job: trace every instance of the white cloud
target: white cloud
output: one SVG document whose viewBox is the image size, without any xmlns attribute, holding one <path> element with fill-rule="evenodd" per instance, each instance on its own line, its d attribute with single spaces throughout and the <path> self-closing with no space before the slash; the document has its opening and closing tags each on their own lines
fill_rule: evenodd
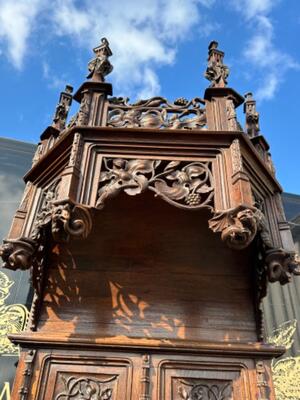
<svg viewBox="0 0 300 400">
<path fill-rule="evenodd" d="M 285 53 L 276 47 L 275 40 L 274 28 L 269 14 L 274 6 L 278 3 L 278 0 L 232 0 L 232 4 L 244 17 L 251 25 L 255 32 L 248 41 L 244 50 L 244 55 L 247 62 L 254 67 L 259 85 L 256 94 L 257 100 L 265 100 L 272 99 L 276 93 L 287 72 L 291 69 L 299 69 L 300 65 L 288 54 Z"/>
<path fill-rule="evenodd" d="M 39 18 L 49 25 L 48 33 L 52 36 L 60 36 L 71 39 L 73 47 L 87 49 L 98 45 L 102 36 L 106 36 L 109 40 L 114 54 L 113 63 L 115 67 L 112 78 L 122 94 L 137 93 L 152 95 L 159 89 L 159 82 L 155 71 L 159 66 L 174 63 L 179 42 L 187 41 L 193 33 L 193 28 L 203 21 L 203 34 L 207 34 L 209 25 L 202 15 L 202 10 L 213 5 L 215 0 L 127 0 L 123 2 L 116 0 L 102 0 L 94 1 L 92 5 L 88 0 L 53 0 L 49 3 L 45 0 L 0 0 L 0 44 L 6 43 L 8 55 L 16 68 L 21 68 L 27 49 L 30 37 Z M 48 75 L 44 64 L 44 76 Z"/>
<path fill-rule="evenodd" d="M 142 89 L 138 94 L 137 97 L 141 99 L 143 99 L 151 97 L 160 92 L 160 86 L 158 78 L 154 71 L 146 67 L 143 73 L 144 86 Z"/>
<path fill-rule="evenodd" d="M 10 59 L 17 69 L 21 69 L 26 50 L 29 36 L 34 26 L 35 19 L 42 6 L 43 0 L 0 0 L 0 43 L 4 43 L 7 48 L 7 52 Z"/>
<path fill-rule="evenodd" d="M 114 79 L 120 94 L 137 93 L 150 96 L 158 93 L 159 83 L 155 70 L 158 66 L 174 63 L 177 45 L 191 35 L 192 29 L 201 19 L 200 6 L 211 6 L 213 0 L 145 0 L 141 2 L 137 0 L 126 0 L 123 8 L 118 0 L 95 2 L 92 7 L 88 7 L 86 2 L 81 2 L 80 8 L 74 0 L 57 1 L 53 16 L 53 20 L 56 26 L 56 32 L 61 35 L 68 35 L 77 41 L 80 46 L 90 48 L 99 43 L 100 35 L 106 36 L 109 40 L 114 54 L 113 62 L 114 66 Z"/>
<path fill-rule="evenodd" d="M 49 64 L 45 61 L 42 62 L 42 67 L 43 77 L 48 83 L 48 87 L 50 88 L 63 90 L 64 86 L 66 85 L 67 79 L 64 75 L 60 77 L 58 77 L 52 69 L 51 69 Z"/>
<path fill-rule="evenodd" d="M 243 14 L 245 18 L 249 19 L 254 18 L 259 15 L 264 15 L 268 13 L 272 10 L 272 8 L 276 6 L 280 0 L 231 0 L 231 2 L 236 9 Z"/>
</svg>

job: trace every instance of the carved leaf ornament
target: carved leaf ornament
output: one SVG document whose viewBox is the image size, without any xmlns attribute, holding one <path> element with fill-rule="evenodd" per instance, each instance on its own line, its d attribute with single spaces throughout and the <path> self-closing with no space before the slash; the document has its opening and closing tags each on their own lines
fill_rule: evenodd
<svg viewBox="0 0 300 400">
<path fill-rule="evenodd" d="M 232 388 L 230 383 L 223 383 L 225 382 L 215 383 L 204 382 L 198 383 L 193 383 L 189 381 L 183 380 L 179 380 L 180 385 L 176 388 L 180 399 L 185 400 L 232 400 Z"/>
<path fill-rule="evenodd" d="M 109 106 L 107 125 L 114 127 L 135 127 L 161 129 L 204 129 L 206 124 L 206 116 L 205 109 L 200 106 L 204 104 L 204 100 L 199 98 L 195 98 L 189 101 L 183 98 L 180 98 L 171 103 L 167 99 L 160 97 L 154 97 L 146 100 L 141 100 L 134 104 L 128 104 L 128 98 L 110 98 L 110 108 Z"/>
<path fill-rule="evenodd" d="M 194 162 L 190 163 L 179 161 L 144 160 L 140 159 L 136 160 L 117 159 L 109 159 L 103 158 L 105 170 L 101 172 L 99 182 L 100 183 L 96 207 L 99 209 L 103 208 L 106 200 L 116 196 L 122 191 L 132 196 L 142 193 L 147 189 L 151 190 L 158 196 L 170 203 L 180 208 L 197 209 L 205 207 L 212 208 L 212 202 L 214 190 L 212 176 L 209 162 Z"/>
<path fill-rule="evenodd" d="M 116 376 L 112 376 L 111 378 L 102 380 L 86 377 L 77 378 L 72 376 L 67 379 L 63 378 L 65 390 L 56 396 L 55 400 L 67 400 L 71 399 L 76 400 L 112 400 L 113 390 L 108 384 L 112 382 L 116 379 Z"/>
</svg>

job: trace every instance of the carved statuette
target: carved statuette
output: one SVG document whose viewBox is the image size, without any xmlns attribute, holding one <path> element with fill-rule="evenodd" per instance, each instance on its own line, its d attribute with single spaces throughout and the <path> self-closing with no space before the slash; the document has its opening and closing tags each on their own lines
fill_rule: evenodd
<svg viewBox="0 0 300 400">
<path fill-rule="evenodd" d="M 95 53 L 96 57 L 89 62 L 88 67 L 90 72 L 88 77 L 95 81 L 104 82 L 104 77 L 110 73 L 114 69 L 108 58 L 113 54 L 109 46 L 109 41 L 105 38 L 101 38 L 101 44 L 93 49 L 94 53 Z"/>
<path fill-rule="evenodd" d="M 251 137 L 254 137 L 258 135 L 260 130 L 259 125 L 259 114 L 256 110 L 256 101 L 253 99 L 251 91 L 245 94 L 244 112 L 246 117 L 246 130 L 247 134 Z"/>
<path fill-rule="evenodd" d="M 53 122 L 52 126 L 58 129 L 58 130 L 62 130 L 65 128 L 69 110 L 72 103 L 72 97 L 73 87 L 69 85 L 66 85 L 65 90 L 66 91 L 61 92 L 59 100 L 59 103 L 57 104 L 55 114 L 53 118 Z"/>
<path fill-rule="evenodd" d="M 226 86 L 227 82 L 227 78 L 229 75 L 229 68 L 223 64 L 224 52 L 217 49 L 218 45 L 218 42 L 212 41 L 209 46 L 208 59 L 208 65 L 206 71 L 204 75 L 206 79 L 208 79 L 211 83 L 210 87 L 215 87 L 222 88 Z"/>
</svg>

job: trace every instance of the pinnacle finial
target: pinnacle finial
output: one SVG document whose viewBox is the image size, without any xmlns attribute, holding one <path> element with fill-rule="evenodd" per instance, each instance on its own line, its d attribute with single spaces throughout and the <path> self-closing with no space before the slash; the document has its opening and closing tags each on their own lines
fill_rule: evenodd
<svg viewBox="0 0 300 400">
<path fill-rule="evenodd" d="M 210 87 L 217 87 L 222 88 L 226 86 L 227 82 L 227 78 L 229 74 L 229 68 L 223 64 L 224 52 L 218 50 L 218 41 L 211 41 L 208 48 L 208 65 L 206 71 L 204 75 L 211 83 Z"/>
<path fill-rule="evenodd" d="M 256 110 L 256 101 L 255 101 L 251 92 L 249 92 L 245 94 L 244 112 L 246 116 L 246 131 L 250 137 L 253 137 L 258 135 L 260 130 L 259 123 L 259 114 Z"/>
<path fill-rule="evenodd" d="M 60 96 L 59 101 L 56 107 L 55 114 L 54 114 L 52 126 L 56 128 L 61 131 L 65 128 L 66 121 L 68 114 L 72 101 L 72 97 L 73 87 L 67 84 L 64 91 L 60 93 Z"/>
<path fill-rule="evenodd" d="M 114 69 L 108 58 L 113 54 L 109 46 L 109 41 L 105 38 L 101 38 L 101 44 L 93 49 L 94 53 L 95 53 L 96 57 L 89 62 L 88 67 L 89 73 L 88 77 L 96 81 L 103 82 L 105 81 L 104 77 L 110 73 Z"/>
</svg>

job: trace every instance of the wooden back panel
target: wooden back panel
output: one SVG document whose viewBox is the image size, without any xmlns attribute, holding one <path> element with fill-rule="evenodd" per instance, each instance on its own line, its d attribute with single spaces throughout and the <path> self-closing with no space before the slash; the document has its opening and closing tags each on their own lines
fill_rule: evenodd
<svg viewBox="0 0 300 400">
<path fill-rule="evenodd" d="M 110 201 L 105 209 L 97 213 L 92 234 L 84 241 L 74 241 L 68 249 L 62 245 L 56 245 L 53 249 L 49 267 L 44 300 L 38 330 L 64 333 L 71 336 L 86 335 L 101 337 L 117 336 L 174 339 L 228 341 L 257 341 L 253 304 L 249 256 L 248 252 L 230 250 L 207 227 L 208 215 L 204 212 L 189 212 L 175 208 L 156 198 L 150 193 L 136 197 L 122 195 Z"/>
</svg>

